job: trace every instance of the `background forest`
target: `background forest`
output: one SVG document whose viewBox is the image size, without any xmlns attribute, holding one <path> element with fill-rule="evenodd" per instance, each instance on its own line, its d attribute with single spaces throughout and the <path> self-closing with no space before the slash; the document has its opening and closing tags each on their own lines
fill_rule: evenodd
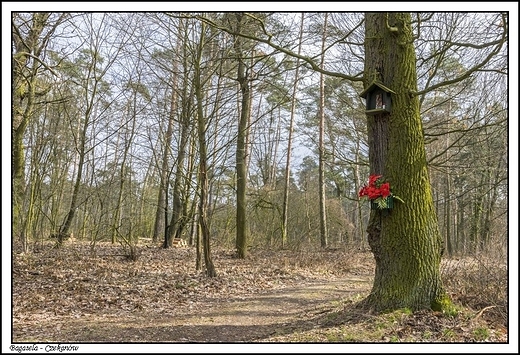
<svg viewBox="0 0 520 355">
<path fill-rule="evenodd" d="M 12 123 L 11 128 L 13 323 L 15 341 L 122 341 L 294 341 L 395 341 L 508 342 L 509 314 L 509 108 L 509 13 L 493 12 L 412 12 L 419 103 L 433 200 L 443 241 L 442 280 L 452 300 L 474 312 L 442 317 L 434 313 L 390 314 L 376 319 L 344 310 L 366 295 L 373 276 L 374 260 L 366 237 L 371 205 L 358 197 L 370 174 L 366 104 L 362 97 L 365 60 L 365 14 L 360 12 L 11 12 Z M 249 338 L 243 327 L 226 334 L 229 319 L 224 319 L 222 328 L 212 326 L 213 318 L 201 328 L 181 328 L 215 306 L 215 318 L 227 316 L 220 300 L 252 297 L 287 286 L 292 305 L 266 301 L 273 314 L 282 311 L 287 318 L 278 323 L 258 317 Z M 301 335 L 316 328 L 316 323 L 350 327 L 347 333 Z M 299 297 L 308 284 L 324 288 L 302 303 Z M 255 312 L 252 303 L 243 302 L 236 307 Z M 302 323 L 293 324 L 292 306 Z M 386 330 L 375 323 L 380 321 L 391 324 Z M 83 333 L 76 321 L 87 324 Z M 127 324 L 140 324 L 131 331 Z"/>
<path fill-rule="evenodd" d="M 245 148 L 248 248 L 300 248 L 320 245 L 320 218 L 326 218 L 328 247 L 366 248 L 365 227 L 370 208 L 357 197 L 369 174 L 364 100 L 358 96 L 364 87 L 335 76 L 320 75 L 302 61 L 253 39 L 261 32 L 259 18 L 281 47 L 314 59 L 330 72 L 363 72 L 363 15 L 359 13 L 259 13 L 241 20 L 232 13 L 213 13 L 205 15 L 236 27 L 252 39 L 236 37 L 200 22 L 194 14 L 162 13 L 12 13 L 13 44 L 13 239 L 27 251 L 33 243 L 63 232 L 81 240 L 133 244 L 141 237 L 163 242 L 167 224 L 170 237 L 183 238 L 194 244 L 200 192 L 201 141 L 205 145 L 207 220 L 212 244 L 233 249 L 236 235 L 237 183 L 237 151 Z M 507 46 L 493 53 L 503 22 L 501 13 L 421 13 L 415 15 L 418 80 L 420 89 L 457 76 L 479 61 L 484 65 L 461 82 L 434 90 L 420 97 L 430 175 L 438 218 L 448 255 L 496 253 L 504 256 L 507 249 L 508 117 Z M 326 216 L 321 216 L 317 202 L 321 185 L 326 197 Z M 196 120 L 201 112 L 203 123 Z"/>
</svg>

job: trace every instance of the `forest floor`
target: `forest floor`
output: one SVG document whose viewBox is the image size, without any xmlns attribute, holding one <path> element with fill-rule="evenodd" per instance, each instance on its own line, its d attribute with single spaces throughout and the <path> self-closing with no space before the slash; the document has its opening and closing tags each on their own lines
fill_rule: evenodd
<svg viewBox="0 0 520 355">
<path fill-rule="evenodd" d="M 451 292 L 459 312 L 455 316 L 434 312 L 401 310 L 377 315 L 360 311 L 355 305 L 370 293 L 375 263 L 370 252 L 342 250 L 288 251 L 252 251 L 247 260 L 236 259 L 232 251 L 214 250 L 212 254 L 218 277 L 209 278 L 195 268 L 195 251 L 191 248 L 163 249 L 157 246 L 141 245 L 137 261 L 128 260 L 121 246 L 101 242 L 92 249 L 89 244 L 75 241 L 56 249 L 51 243 L 37 244 L 32 254 L 13 253 L 12 308 L 12 342 L 17 343 L 216 343 L 382 343 L 395 342 L 418 343 L 424 342 L 469 343 L 477 342 L 508 343 L 507 309 L 496 305 L 481 305 L 476 308 L 460 303 L 472 297 Z"/>
</svg>

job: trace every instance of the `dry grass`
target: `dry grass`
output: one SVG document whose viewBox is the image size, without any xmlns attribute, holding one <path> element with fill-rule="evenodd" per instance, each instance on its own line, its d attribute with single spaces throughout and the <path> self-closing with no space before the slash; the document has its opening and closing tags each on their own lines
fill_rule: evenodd
<svg viewBox="0 0 520 355">
<path fill-rule="evenodd" d="M 477 258 L 476 257 L 454 258 L 444 260 L 441 267 L 442 276 L 444 284 L 453 300 L 462 306 L 473 310 L 479 312 L 480 316 L 498 326 L 508 327 L 508 271 L 507 266 L 502 260 L 492 259 L 481 256 Z"/>
</svg>

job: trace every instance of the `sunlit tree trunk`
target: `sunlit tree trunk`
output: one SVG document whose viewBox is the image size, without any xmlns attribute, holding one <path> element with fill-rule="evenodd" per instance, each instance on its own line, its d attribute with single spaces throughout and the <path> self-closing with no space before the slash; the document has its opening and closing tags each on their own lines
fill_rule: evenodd
<svg viewBox="0 0 520 355">
<path fill-rule="evenodd" d="M 325 145 L 324 141 L 325 127 L 325 103 L 324 80 L 324 74 L 320 73 L 320 94 L 319 117 L 319 145 L 318 149 L 319 153 L 319 194 L 320 216 L 320 235 L 321 247 L 324 248 L 328 246 L 328 234 L 326 210 L 326 199 L 325 176 Z M 325 45 L 327 34 L 327 25 L 328 13 L 325 13 L 324 26 L 323 24 L 322 47 L 322 53 L 320 67 L 322 70 L 324 67 Z"/>
<path fill-rule="evenodd" d="M 450 169 L 448 165 L 445 170 L 447 170 L 444 177 L 445 183 L 444 189 L 445 217 L 445 246 L 447 254 L 451 256 L 453 254 L 452 233 L 452 197 L 451 184 Z M 450 143 L 450 136 L 448 131 L 446 138 L 446 161 L 448 161 L 448 150 Z M 447 117 L 451 114 L 451 101 L 448 107 Z"/>
<path fill-rule="evenodd" d="M 364 302 L 375 310 L 388 310 L 406 307 L 413 309 L 430 308 L 440 310 L 451 305 L 443 288 L 440 276 L 441 247 L 442 243 L 429 180 L 418 98 L 411 93 L 417 89 L 416 61 L 410 15 L 401 13 L 367 13 L 365 20 L 365 48 L 366 52 L 365 67 L 366 86 L 376 73 L 384 84 L 395 92 L 392 97 L 392 112 L 368 117 L 370 174 L 381 174 L 390 182 L 393 193 L 402 198 L 404 203 L 396 202 L 390 213 L 385 214 L 379 210 L 372 210 L 368 228 L 368 240 L 376 262 L 375 278 L 371 292 Z"/>
<path fill-rule="evenodd" d="M 189 245 L 194 245 L 198 240 L 194 239 L 195 235 L 198 235 L 198 230 L 196 214 L 197 208 L 198 185 L 196 181 L 197 172 L 196 155 L 195 150 L 196 152 L 197 138 L 195 134 L 190 137 L 189 150 L 189 154 L 188 169 L 189 182 L 186 187 L 186 195 L 187 197 L 190 190 L 193 189 L 194 197 L 191 201 L 189 216 L 190 216 L 191 224 L 189 241 Z M 192 187 L 193 176 L 195 176 L 195 185 L 196 186 Z"/>
</svg>

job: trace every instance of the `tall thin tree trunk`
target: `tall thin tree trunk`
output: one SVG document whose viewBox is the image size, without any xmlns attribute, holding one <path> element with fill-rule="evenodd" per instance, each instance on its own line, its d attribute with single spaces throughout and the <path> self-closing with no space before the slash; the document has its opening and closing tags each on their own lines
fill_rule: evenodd
<svg viewBox="0 0 520 355">
<path fill-rule="evenodd" d="M 171 240 L 168 244 L 169 235 L 171 232 L 171 228 L 168 228 L 168 213 L 167 198 L 170 174 L 169 172 L 168 161 L 170 156 L 172 139 L 173 139 L 173 130 L 176 116 L 178 96 L 177 91 L 177 82 L 178 78 L 176 57 L 172 58 L 171 85 L 171 92 L 168 124 L 165 139 L 160 174 L 160 183 L 153 237 L 154 242 L 158 241 L 160 236 L 163 236 L 163 247 L 171 246 Z M 185 72 L 184 79 L 184 84 L 187 84 L 187 75 Z M 185 93 L 187 85 L 183 85 Z M 176 55 L 179 48 L 177 46 L 175 53 Z M 183 99 L 185 99 L 185 95 L 183 95 Z"/>
<path fill-rule="evenodd" d="M 91 116 L 94 106 L 94 100 L 97 93 L 98 83 L 97 78 L 96 80 L 90 97 L 88 100 L 86 110 L 83 119 L 83 125 L 78 129 L 79 141 L 78 146 L 76 147 L 78 154 L 78 162 L 76 166 L 76 173 L 69 210 L 64 222 L 61 226 L 58 235 L 58 241 L 61 245 L 62 240 L 70 235 L 70 229 L 77 209 L 78 201 L 82 178 L 86 152 L 87 130 L 90 123 Z M 90 88 L 86 87 L 84 89 L 87 96 Z M 94 69 L 96 64 L 95 62 L 91 64 Z"/>
<path fill-rule="evenodd" d="M 235 48 L 238 62 L 237 79 L 241 93 L 241 104 L 238 128 L 236 156 L 237 198 L 236 223 L 236 248 L 237 256 L 242 259 L 246 258 L 247 254 L 248 227 L 247 222 L 247 199 L 246 195 L 247 187 L 247 149 L 246 144 L 248 133 L 248 126 L 250 110 L 249 108 L 250 100 L 250 91 L 248 75 L 246 72 L 246 65 L 243 58 L 242 38 L 237 36 L 235 40 Z M 237 31 L 240 32 L 243 13 L 236 14 L 237 20 Z"/>
<path fill-rule="evenodd" d="M 319 192 L 320 218 L 320 239 L 322 248 L 326 248 L 328 244 L 328 233 L 326 211 L 326 198 L 325 177 L 324 173 L 325 167 L 325 146 L 324 142 L 325 120 L 325 103 L 324 80 L 324 75 L 320 72 L 320 94 L 319 117 L 320 121 L 319 126 Z M 327 27 L 328 13 L 325 13 L 322 41 L 322 53 L 320 67 L 324 70 L 325 44 L 327 33 Z"/>
<path fill-rule="evenodd" d="M 288 238 L 288 233 L 287 229 L 288 219 L 289 192 L 290 186 L 290 169 L 292 150 L 292 143 L 294 127 L 294 121 L 296 101 L 296 96 L 299 79 L 299 67 L 300 61 L 298 57 L 296 62 L 296 66 L 291 101 L 291 107 L 289 128 L 288 137 L 287 155 L 285 168 L 284 181 L 284 196 L 282 210 L 282 226 L 281 230 L 282 234 L 281 238 L 282 248 L 285 248 Z M 305 14 L 303 12 L 301 16 L 298 52 L 299 56 L 301 53 L 304 20 Z"/>
<path fill-rule="evenodd" d="M 195 187 L 193 189 L 194 193 L 194 197 L 191 201 L 190 213 L 189 214 L 192 223 L 189 240 L 189 245 L 194 245 L 195 241 L 194 237 L 197 233 L 198 236 L 198 223 L 196 223 L 196 219 L 198 202 L 197 198 L 199 189 L 198 180 L 196 177 Z M 190 139 L 189 149 L 189 153 L 188 155 L 190 158 L 188 162 L 188 167 L 187 169 L 190 182 L 189 185 L 192 186 L 191 181 L 193 176 L 197 177 L 198 175 L 196 163 L 196 157 L 195 150 L 196 152 L 197 139 L 193 135 Z M 188 194 L 188 186 L 187 188 L 187 196 Z"/>
<path fill-rule="evenodd" d="M 449 168 L 449 164 L 446 168 L 445 176 L 444 197 L 445 206 L 444 204 L 445 212 L 445 243 L 447 250 L 447 254 L 451 256 L 453 253 L 451 220 L 452 218 L 452 211 L 451 200 L 452 196 L 451 189 L 450 166 Z M 450 143 L 450 135 L 448 130 L 446 137 L 446 160 L 447 162 L 449 157 L 448 155 Z M 451 100 L 448 105 L 447 116 L 449 118 L 451 111 Z"/>
<path fill-rule="evenodd" d="M 170 153 L 170 146 L 172 140 L 175 114 L 174 116 L 175 96 L 175 90 L 173 86 L 172 91 L 170 105 L 170 109 L 167 128 L 165 135 L 160 173 L 160 183 L 157 201 L 156 215 L 154 224 L 153 241 L 156 242 L 159 240 L 160 236 L 164 236 L 167 219 L 167 206 L 166 202 L 168 190 L 169 178 L 169 172 L 168 161 Z"/>
<path fill-rule="evenodd" d="M 356 202 L 356 214 L 355 225 L 359 227 L 356 228 L 356 238 L 360 244 L 360 248 L 365 251 L 366 244 L 363 231 L 364 231 L 363 215 L 362 210 L 362 205 L 358 198 Z M 354 173 L 355 191 L 359 191 L 361 186 L 360 181 L 359 164 L 355 164 Z M 356 143 L 356 151 L 355 149 L 356 157 L 356 162 L 360 162 L 359 155 L 360 157 L 360 145 L 358 140 Z"/>
<path fill-rule="evenodd" d="M 118 230 L 122 225 L 122 217 L 123 198 L 125 195 L 127 172 L 129 172 L 129 168 L 127 165 L 127 161 L 129 156 L 129 152 L 132 144 L 135 133 L 136 117 L 136 110 L 137 92 L 133 91 L 133 99 L 131 103 L 129 103 L 128 116 L 131 117 L 131 126 L 128 133 L 128 128 L 124 128 L 127 130 L 124 136 L 124 144 L 123 155 L 119 173 L 118 197 L 115 209 L 115 213 L 112 226 L 113 230 L 113 238 L 112 242 L 114 243 L 117 236 L 122 233 Z M 122 120 L 127 118 L 123 116 Z"/>
<path fill-rule="evenodd" d="M 277 164 L 279 145 L 280 144 L 281 126 L 282 117 L 281 112 L 281 106 L 278 109 L 278 116 L 275 133 L 275 138 L 271 141 L 273 142 L 272 147 L 272 153 L 268 155 L 272 157 L 270 159 L 269 180 L 270 190 L 276 190 L 277 176 L 278 164 Z"/>
<path fill-rule="evenodd" d="M 170 247 L 174 237 L 179 238 L 181 235 L 185 224 L 184 220 L 185 220 L 183 201 L 182 195 L 183 193 L 183 186 L 185 186 L 185 159 L 188 140 L 189 122 L 189 117 L 187 112 L 184 112 L 181 123 L 180 142 L 178 148 L 176 163 L 176 171 L 174 180 L 172 208 L 172 215 L 167 234 L 164 247 Z"/>
<path fill-rule="evenodd" d="M 203 99 L 201 79 L 201 71 L 202 51 L 205 39 L 205 31 L 206 25 L 201 22 L 201 29 L 200 42 L 197 49 L 197 55 L 194 67 L 194 78 L 195 94 L 197 101 L 197 121 L 199 149 L 199 200 L 198 217 L 201 234 L 201 238 L 207 277 L 216 277 L 217 275 L 211 256 L 210 239 L 210 232 L 208 224 L 207 207 L 208 209 L 208 170 L 207 163 L 208 159 L 207 155 L 206 126 L 207 126 L 203 108 L 204 103 Z"/>
<path fill-rule="evenodd" d="M 183 65 L 186 71 L 182 85 L 182 103 L 180 125 L 180 141 L 178 146 L 176 164 L 176 171 L 174 179 L 172 209 L 172 214 L 168 232 L 165 236 L 165 242 L 164 247 L 171 247 L 174 238 L 181 238 L 187 222 L 187 205 L 189 201 L 184 197 L 188 195 L 187 190 L 191 187 L 186 183 L 188 179 L 185 165 L 186 151 L 188 149 L 193 93 L 193 88 L 188 91 L 188 74 L 187 70 L 188 66 L 187 60 L 189 55 L 185 45 L 183 48 Z M 184 31 L 184 37 L 187 38 L 188 34 L 188 26 L 180 26 Z"/>
</svg>

